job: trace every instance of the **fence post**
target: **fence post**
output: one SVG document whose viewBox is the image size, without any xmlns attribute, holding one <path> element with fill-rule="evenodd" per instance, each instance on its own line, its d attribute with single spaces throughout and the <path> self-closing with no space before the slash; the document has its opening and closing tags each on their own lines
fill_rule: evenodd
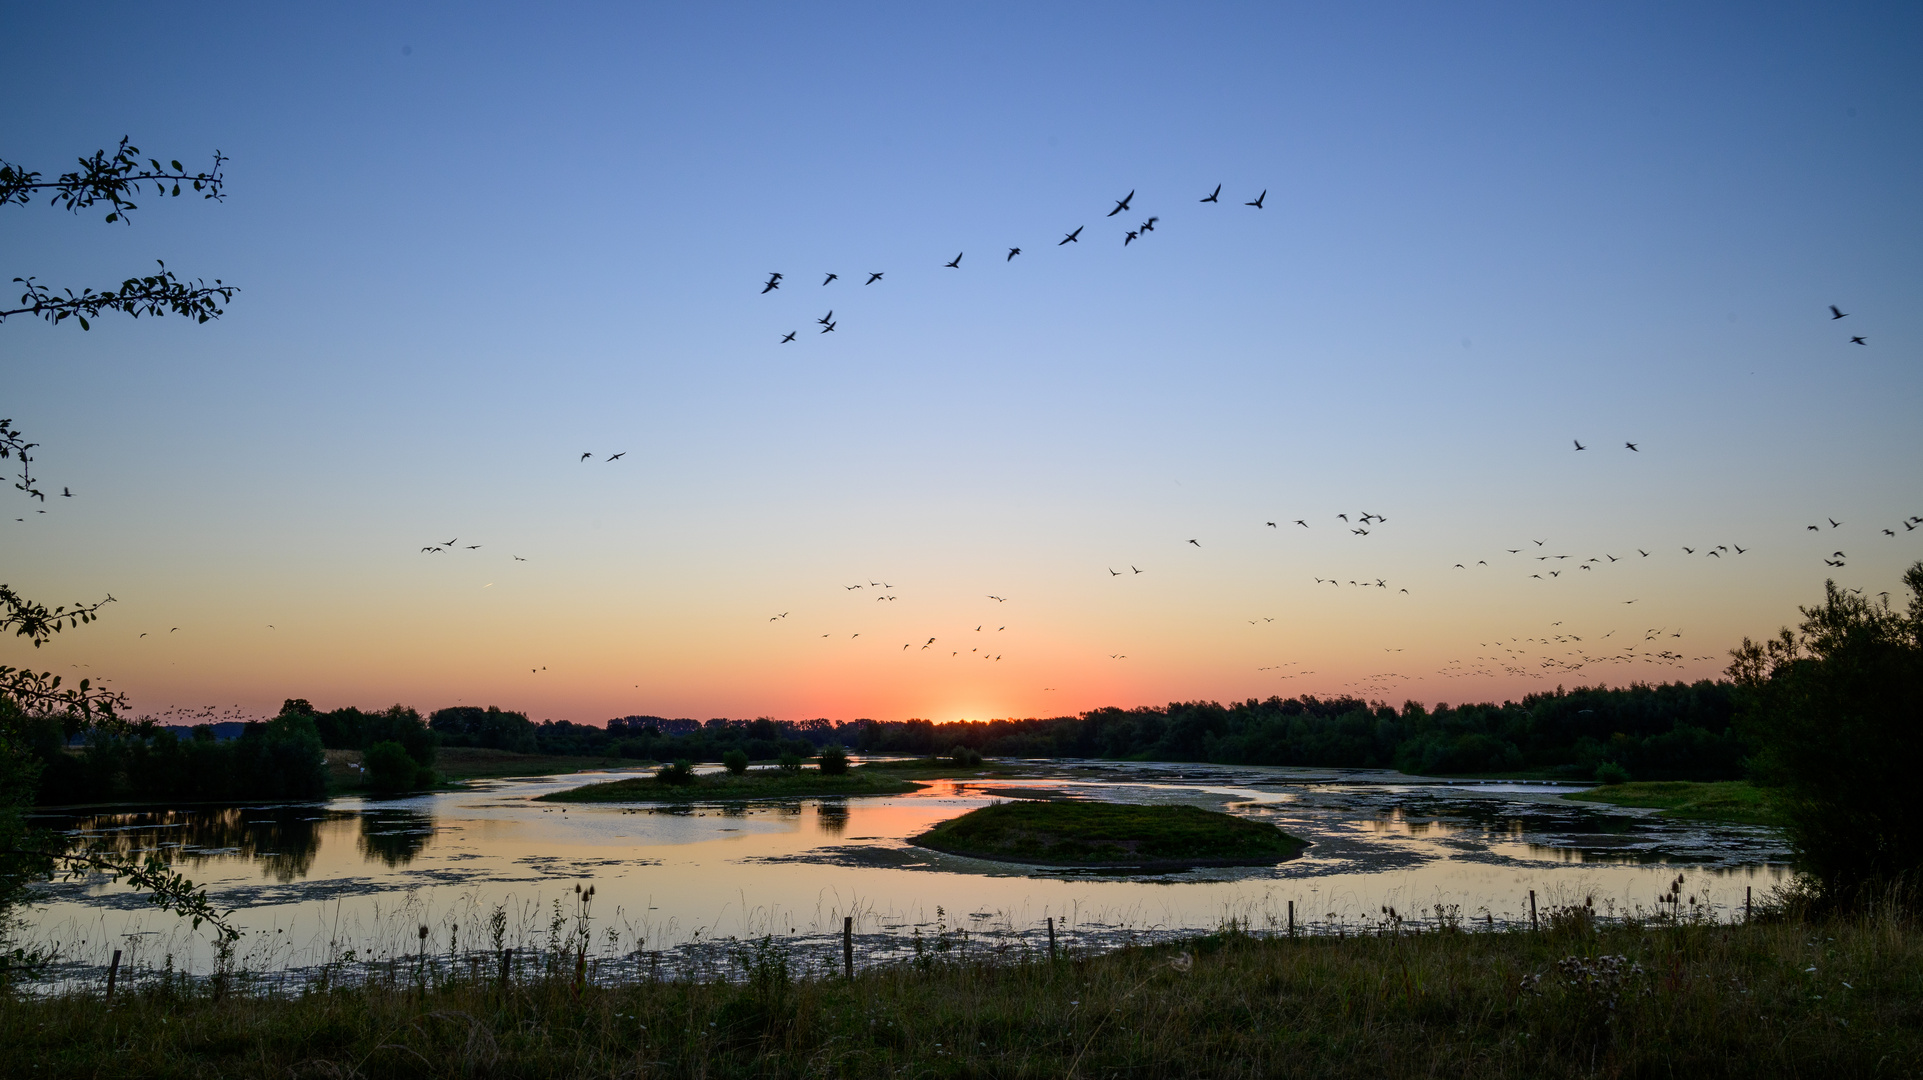
<svg viewBox="0 0 1923 1080">
<path fill-rule="evenodd" d="M 1746 886 L 1745 905 L 1745 924 L 1750 922 L 1752 915 L 1752 900 L 1753 886 Z"/>
<path fill-rule="evenodd" d="M 1055 927 L 1053 917 L 1047 917 L 1047 928 L 1049 943 L 1049 952 L 1050 960 L 1053 961 L 1057 958 L 1057 953 Z"/>
<path fill-rule="evenodd" d="M 116 949 L 113 953 L 108 974 L 105 995 L 105 1003 L 110 1004 L 123 951 Z"/>
<path fill-rule="evenodd" d="M 844 916 L 843 937 L 843 947 L 844 973 L 847 978 L 852 979 L 854 959 L 852 932 L 852 916 Z"/>
<path fill-rule="evenodd" d="M 1531 924 L 1532 931 L 1538 930 L 1539 926 L 1537 914 L 1537 907 L 1536 894 L 1534 890 L 1530 890 L 1529 893 Z"/>
<path fill-rule="evenodd" d="M 500 963 L 500 981 L 501 987 L 504 991 L 509 984 L 514 948 L 510 947 L 502 951 Z"/>
<path fill-rule="evenodd" d="M 1288 934 L 1292 939 L 1295 935 L 1295 902 L 1291 899 L 1288 903 Z"/>
</svg>

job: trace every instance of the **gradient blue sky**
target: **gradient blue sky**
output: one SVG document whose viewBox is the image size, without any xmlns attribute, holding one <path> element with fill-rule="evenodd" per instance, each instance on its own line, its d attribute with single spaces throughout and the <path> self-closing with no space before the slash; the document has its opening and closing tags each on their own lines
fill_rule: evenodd
<svg viewBox="0 0 1923 1080">
<path fill-rule="evenodd" d="M 38 651 L 0 645 L 0 661 L 110 677 L 141 707 L 487 703 L 586 722 L 622 714 L 989 718 L 1188 699 L 1347 692 L 1427 702 L 1500 699 L 1555 685 L 1713 675 L 1731 644 L 1789 622 L 1828 577 L 1877 592 L 1923 552 L 1918 394 L 1923 17 L 1913 5 L 1107 5 L 987 6 L 14 6 L 0 52 L 9 81 L 0 159 L 52 173 L 124 134 L 159 157 L 231 156 L 226 203 L 147 200 L 127 228 L 41 206 L 0 212 L 0 271 L 60 284 L 108 284 L 152 263 L 244 288 L 217 324 L 101 318 L 91 333 L 11 319 L 0 330 L 0 411 L 41 443 L 39 473 L 78 497 L 0 517 L 0 579 L 49 601 L 116 595 L 106 619 Z M 1595 662 L 1624 640 L 1686 659 Z M 425 556 L 420 546 L 455 537 L 483 549 Z M 1157 231 L 1124 249 L 1121 232 L 1153 214 Z M 1361 538 L 1336 517 L 1388 516 Z M 1537 538 L 1563 565 L 1526 561 Z"/>
</svg>

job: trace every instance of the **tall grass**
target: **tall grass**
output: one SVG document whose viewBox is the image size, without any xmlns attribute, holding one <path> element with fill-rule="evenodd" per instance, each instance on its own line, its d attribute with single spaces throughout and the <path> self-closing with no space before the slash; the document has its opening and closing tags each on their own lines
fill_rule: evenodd
<svg viewBox="0 0 1923 1080">
<path fill-rule="evenodd" d="M 504 978 L 500 928 L 475 927 L 475 950 L 456 963 L 406 962 L 317 973 L 292 990 L 254 989 L 220 978 L 149 978 L 106 1003 L 99 990 L 0 1000 L 0 1073 L 9 1076 L 957 1076 L 1185 1076 L 1238 1077 L 1915 1076 L 1923 1073 L 1923 936 L 1895 910 L 1811 923 L 1785 918 L 1743 926 L 1675 918 L 1606 923 L 1584 908 L 1562 908 L 1545 917 L 1543 932 L 1474 932 L 1472 923 L 1413 933 L 1396 917 L 1345 937 L 1257 937 L 1234 927 L 1200 938 L 1092 955 L 958 949 L 944 932 L 904 959 L 842 977 L 817 957 L 773 937 L 729 946 L 726 971 L 670 976 L 642 965 L 615 981 L 589 974 L 590 945 L 567 925 Z"/>
</svg>

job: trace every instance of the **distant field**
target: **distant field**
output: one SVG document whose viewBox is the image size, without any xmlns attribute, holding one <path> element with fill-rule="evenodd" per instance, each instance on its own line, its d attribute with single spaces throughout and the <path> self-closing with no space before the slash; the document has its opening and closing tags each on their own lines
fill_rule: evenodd
<svg viewBox="0 0 1923 1080">
<path fill-rule="evenodd" d="M 1562 796 L 1568 800 L 1598 802 L 1619 806 L 1658 809 L 1664 811 L 1664 816 L 1778 827 L 1784 823 L 1772 789 L 1758 787 L 1746 781 L 1696 782 L 1678 781 L 1653 781 L 1608 785 Z"/>
<path fill-rule="evenodd" d="M 641 769 L 650 767 L 651 763 L 615 757 L 521 754 L 494 749 L 463 747 L 440 747 L 433 768 L 445 779 L 453 782 L 480 779 L 557 775 L 600 769 Z M 364 777 L 357 767 L 363 754 L 354 750 L 327 750 L 326 755 L 329 787 L 337 792 L 358 790 L 364 786 Z"/>
<path fill-rule="evenodd" d="M 542 800 L 568 802 L 661 802 L 726 801 L 818 797 L 854 797 L 902 794 L 919 789 L 920 784 L 871 771 L 853 770 L 841 776 L 827 776 L 814 769 L 791 773 L 759 768 L 739 777 L 725 773 L 697 776 L 683 784 L 666 784 L 649 775 L 590 785 L 541 796 Z"/>
</svg>

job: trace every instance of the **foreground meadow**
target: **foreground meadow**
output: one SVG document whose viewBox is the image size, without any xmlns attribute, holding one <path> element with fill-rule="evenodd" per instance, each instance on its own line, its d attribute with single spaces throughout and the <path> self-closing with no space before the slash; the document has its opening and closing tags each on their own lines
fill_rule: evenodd
<svg viewBox="0 0 1923 1080">
<path fill-rule="evenodd" d="M 0 1001 L 0 1073 L 8 1076 L 189 1077 L 1063 1076 L 1352 1077 L 1916 1076 L 1923 1073 L 1923 938 L 1903 919 L 1599 927 L 1577 911 L 1556 913 L 1542 932 L 1403 932 L 1390 912 L 1373 931 L 1339 938 L 1258 938 L 1237 932 L 1092 956 L 979 956 L 963 961 L 935 946 L 913 961 L 840 975 L 840 956 L 798 956 L 772 940 L 739 944 L 728 979 L 640 978 L 620 986 L 597 986 L 571 952 L 550 953 L 505 981 L 491 956 L 440 969 L 403 963 L 352 984 L 321 979 L 292 994 L 254 995 L 204 981 L 153 981 L 104 1003 L 100 991 Z"/>
</svg>

